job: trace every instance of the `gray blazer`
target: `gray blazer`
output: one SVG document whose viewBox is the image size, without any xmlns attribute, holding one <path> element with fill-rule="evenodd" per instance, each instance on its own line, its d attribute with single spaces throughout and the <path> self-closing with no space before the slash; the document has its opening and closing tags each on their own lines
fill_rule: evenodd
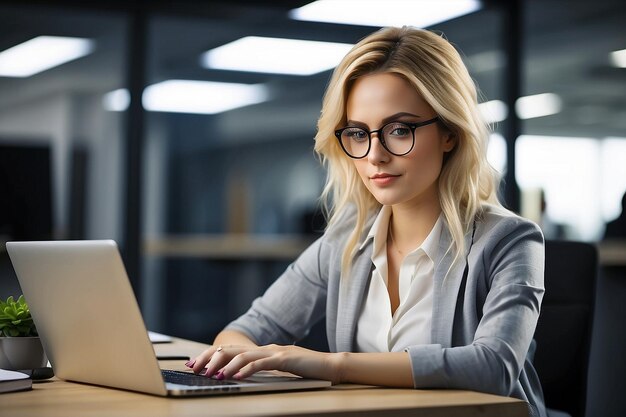
<svg viewBox="0 0 626 417">
<path fill-rule="evenodd" d="M 405 349 L 410 355 L 415 388 L 452 388 L 473 390 L 515 397 L 528 402 L 531 415 L 546 416 L 540 383 L 532 364 L 532 343 L 544 290 L 544 250 L 542 233 L 536 225 L 501 208 L 486 205 L 482 215 L 476 219 L 474 237 L 471 231 L 465 236 L 468 255 L 455 261 L 453 251 L 447 251 L 452 239 L 447 224 L 442 228 L 439 257 L 435 262 L 431 344 L 410 346 Z M 340 280 L 342 250 L 354 224 L 353 216 L 346 212 L 342 220 L 302 253 L 261 297 L 255 300 L 248 312 L 230 324 L 227 328 L 243 332 L 258 344 L 290 344 L 306 336 L 311 326 L 325 315 L 328 341 L 331 352 L 354 351 L 356 325 L 369 284 L 372 267 L 372 241 L 366 242 L 355 255 L 350 276 Z"/>
</svg>

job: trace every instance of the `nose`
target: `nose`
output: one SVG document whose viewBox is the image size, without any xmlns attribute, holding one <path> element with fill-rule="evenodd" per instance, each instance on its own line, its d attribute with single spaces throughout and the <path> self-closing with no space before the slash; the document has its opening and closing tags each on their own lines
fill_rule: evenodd
<svg viewBox="0 0 626 417">
<path fill-rule="evenodd" d="M 371 133 L 371 145 L 370 150 L 367 156 L 369 162 L 375 165 L 388 162 L 390 158 L 389 152 L 385 149 L 380 140 L 379 132 Z"/>
</svg>

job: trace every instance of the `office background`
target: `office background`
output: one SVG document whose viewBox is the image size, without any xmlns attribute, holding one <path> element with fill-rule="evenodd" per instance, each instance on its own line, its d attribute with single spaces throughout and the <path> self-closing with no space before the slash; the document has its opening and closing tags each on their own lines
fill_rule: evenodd
<svg viewBox="0 0 626 417">
<path fill-rule="evenodd" d="M 85 41 L 82 56 L 30 76 L 1 73 L 11 66 L 0 60 L 0 240 L 51 239 L 115 239 L 120 247 L 149 329 L 206 342 L 249 305 L 323 228 L 317 201 L 326 175 L 312 151 L 316 123 L 330 70 L 303 75 L 218 69 L 203 62 L 205 52 L 247 36 L 286 38 L 353 44 L 374 30 L 374 26 L 295 20 L 289 14 L 309 1 L 4 1 L 0 1 L 0 52 L 40 36 L 72 37 Z M 547 237 L 595 242 L 603 240 L 606 223 L 621 215 L 626 177 L 626 4 L 618 0 L 551 0 L 489 1 L 477 2 L 473 12 L 426 26 L 442 32 L 458 47 L 480 89 L 483 113 L 494 124 L 488 157 L 505 178 L 501 197 L 510 208 L 540 223 Z M 625 316 L 626 278 L 623 267 L 604 268 L 598 288 L 587 415 L 608 416 L 625 407 L 617 393 L 624 390 L 624 329 L 617 318 Z M 226 110 L 189 108 L 193 95 L 149 102 L 143 90 L 171 80 L 210 81 L 260 87 L 257 103 Z M 447 2 L 406 1 L 388 12 L 395 25 L 413 24 L 420 12 L 404 12 L 409 3 L 442 8 Z M 4 248 L 0 253 L 0 297 L 20 293 Z M 306 343 L 324 348 L 323 329 L 317 327 Z M 206 102 L 224 102 L 232 93 L 206 92 Z M 280 56 L 284 70 L 293 56 Z M 334 15 L 345 23 L 352 13 Z M 202 93 L 204 85 L 194 84 L 191 89 Z"/>
</svg>

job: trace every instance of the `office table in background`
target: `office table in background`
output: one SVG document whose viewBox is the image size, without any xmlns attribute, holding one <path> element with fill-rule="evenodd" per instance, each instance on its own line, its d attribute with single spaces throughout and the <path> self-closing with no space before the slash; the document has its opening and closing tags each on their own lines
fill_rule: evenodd
<svg viewBox="0 0 626 417">
<path fill-rule="evenodd" d="M 187 259 L 197 258 L 211 260 L 248 260 L 252 259 L 270 261 L 274 260 L 291 261 L 295 259 L 315 240 L 316 236 L 289 234 L 254 234 L 232 233 L 230 234 L 198 234 L 152 237 L 146 239 L 143 243 L 143 250 L 146 255 L 156 257 Z M 604 241 L 596 242 L 601 266 L 626 266 L 626 239 L 610 239 Z"/>
<path fill-rule="evenodd" d="M 222 416 L 231 417 L 274 416 L 423 416 L 460 417 L 464 416 L 499 417 L 516 417 L 529 416 L 525 402 L 516 399 L 469 391 L 393 389 L 346 384 L 321 390 L 227 395 L 187 398 L 168 398 L 63 381 L 55 378 L 49 381 L 34 383 L 31 391 L 0 394 L 0 416 L 22 417 L 75 416 L 144 416 L 149 417 L 172 416 Z M 173 343 L 154 344 L 158 356 L 184 356 L 194 357 L 208 345 L 175 338 Z M 159 361 L 162 368 L 184 370 L 183 360 L 173 361 Z"/>
</svg>

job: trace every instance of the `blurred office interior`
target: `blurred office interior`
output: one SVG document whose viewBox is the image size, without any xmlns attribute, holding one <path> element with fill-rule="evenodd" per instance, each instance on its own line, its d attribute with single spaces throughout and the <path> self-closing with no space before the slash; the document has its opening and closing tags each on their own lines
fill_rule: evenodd
<svg viewBox="0 0 626 417">
<path fill-rule="evenodd" d="M 622 197 L 626 191 L 626 3 L 620 0 L 469 0 L 469 9 L 428 21 L 418 20 L 434 9 L 451 9 L 452 0 L 383 2 L 388 12 L 364 14 L 391 18 L 383 22 L 352 22 L 356 8 L 366 8 L 368 1 L 347 1 L 355 10 L 327 12 L 334 21 L 302 20 L 297 11 L 311 1 L 247 0 L 211 1 L 0 1 L 0 240 L 79 239 L 116 239 L 149 329 L 208 343 L 225 324 L 240 314 L 323 229 L 318 200 L 326 176 L 312 148 L 323 93 L 337 58 L 361 38 L 384 25 L 413 25 L 441 31 L 461 52 L 481 92 L 481 108 L 493 127 L 488 158 L 503 175 L 502 198 L 508 207 L 542 225 L 547 238 L 598 242 L 602 267 L 598 285 L 587 415 L 609 416 L 624 409 L 624 400 L 614 394 L 624 390 L 624 327 L 626 287 L 626 258 L 618 237 L 604 240 L 606 223 L 622 215 Z M 227 69 L 209 51 L 247 37 L 294 39 L 337 43 L 328 65 L 289 74 L 292 64 L 310 61 L 284 46 L 263 47 L 236 53 L 245 64 L 261 61 L 260 53 L 278 52 L 278 69 Z M 3 244 L 0 268 L 0 297 L 20 293 Z M 323 330 L 315 328 L 308 343 L 323 348 Z M 22 45 L 41 46 L 36 56 L 28 55 Z M 55 62 L 47 69 L 37 59 L 44 56 Z M 325 52 L 306 54 L 319 64 Z M 67 58 L 54 56 L 56 51 L 70 51 Z M 43 41 L 68 41 L 53 47 Z"/>
</svg>

